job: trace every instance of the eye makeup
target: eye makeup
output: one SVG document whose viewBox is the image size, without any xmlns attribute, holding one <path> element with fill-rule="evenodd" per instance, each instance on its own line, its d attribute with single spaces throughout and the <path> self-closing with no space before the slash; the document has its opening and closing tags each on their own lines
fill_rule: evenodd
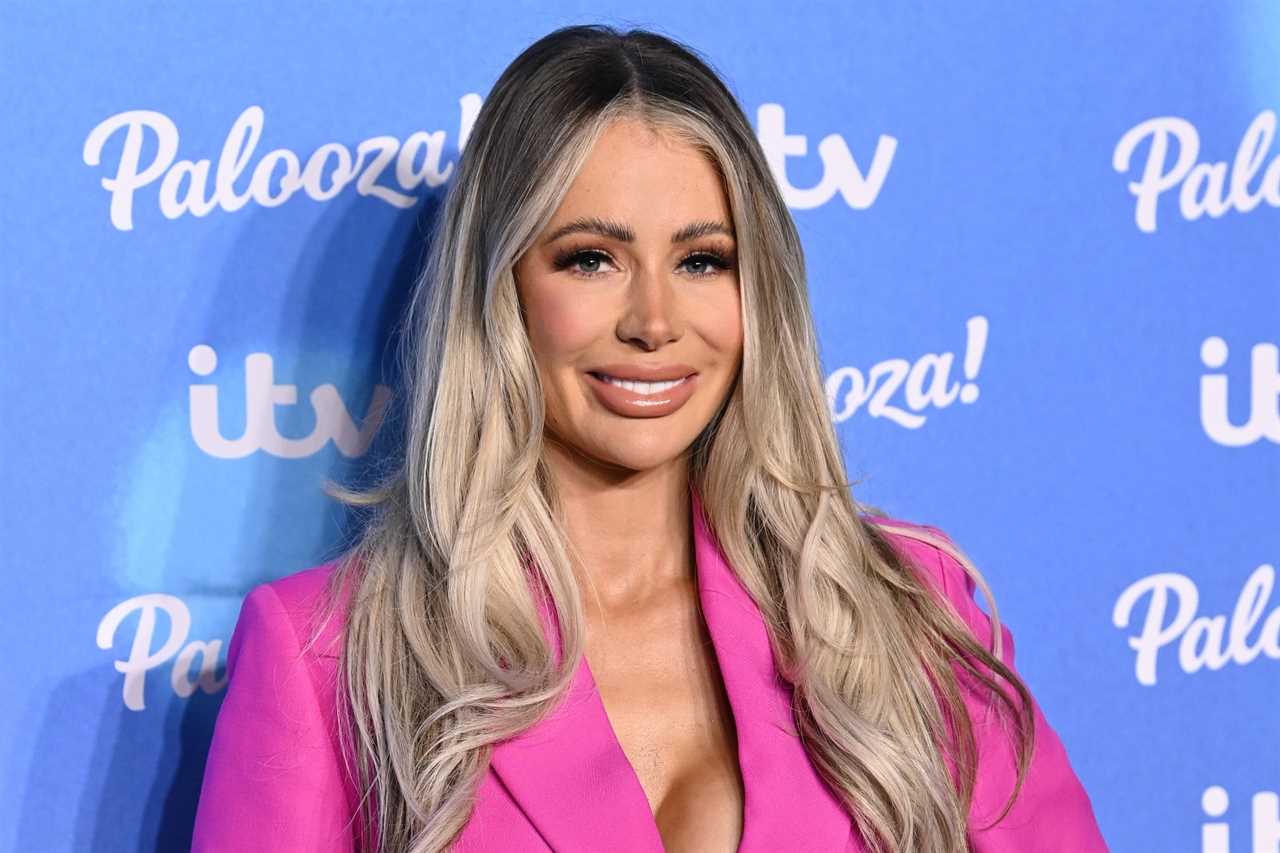
<svg viewBox="0 0 1280 853">
<path fill-rule="evenodd" d="M 571 269 L 576 264 L 589 261 L 598 263 L 603 262 L 612 262 L 610 255 L 603 250 L 583 245 L 567 247 L 556 254 L 553 259 L 553 268 L 557 271 L 568 271 L 572 274 L 580 277 L 591 278 L 601 274 L 596 271 L 587 271 Z M 692 250 L 681 258 L 677 267 L 696 262 L 708 269 L 704 272 L 691 273 L 693 278 L 710 277 L 733 268 L 735 260 L 731 253 L 725 253 L 714 247 L 708 246 Z"/>
</svg>

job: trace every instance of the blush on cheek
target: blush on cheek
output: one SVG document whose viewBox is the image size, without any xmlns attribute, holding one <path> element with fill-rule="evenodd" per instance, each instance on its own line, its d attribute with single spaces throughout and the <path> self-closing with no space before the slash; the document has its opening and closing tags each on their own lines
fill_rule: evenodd
<svg viewBox="0 0 1280 853">
<path fill-rule="evenodd" d="M 713 306 L 706 306 L 700 316 L 696 317 L 696 326 L 701 336 L 715 351 L 735 360 L 740 357 L 743 346 L 744 335 L 740 315 L 739 303 L 735 297 Z"/>
<path fill-rule="evenodd" d="M 591 312 L 581 299 L 557 298 L 547 298 L 529 305 L 526 312 L 527 322 L 531 338 L 543 352 L 549 354 L 572 351 L 591 342 L 599 333 L 601 318 L 598 312 Z"/>
</svg>

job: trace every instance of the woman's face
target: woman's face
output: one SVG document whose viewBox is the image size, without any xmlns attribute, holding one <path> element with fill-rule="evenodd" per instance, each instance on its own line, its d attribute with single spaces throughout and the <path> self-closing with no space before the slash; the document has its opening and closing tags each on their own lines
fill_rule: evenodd
<svg viewBox="0 0 1280 853">
<path fill-rule="evenodd" d="M 736 248 L 728 202 L 715 167 L 696 149 L 630 118 L 616 120 L 606 128 L 546 229 L 517 263 L 514 271 L 529 336 L 545 392 L 548 438 L 600 463 L 634 471 L 650 470 L 680 457 L 708 423 L 732 387 L 741 358 L 742 340 Z"/>
</svg>

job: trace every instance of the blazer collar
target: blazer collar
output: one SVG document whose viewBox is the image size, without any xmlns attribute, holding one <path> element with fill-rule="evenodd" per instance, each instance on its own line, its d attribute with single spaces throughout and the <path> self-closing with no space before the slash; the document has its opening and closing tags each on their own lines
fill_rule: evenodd
<svg viewBox="0 0 1280 853">
<path fill-rule="evenodd" d="M 860 851 L 864 849 L 847 812 L 811 764 L 798 737 L 791 713 L 792 690 L 778 673 L 761 613 L 727 562 L 705 518 L 697 492 L 691 488 L 691 509 L 699 602 L 712 642 L 736 725 L 738 758 L 744 782 L 745 810 L 740 853 L 774 853 L 793 850 Z M 490 766 L 553 851 L 573 851 L 604 843 L 616 853 L 662 853 L 662 841 L 643 790 L 616 737 L 584 655 L 564 701 L 536 726 L 494 746 Z M 559 638 L 552 615 L 547 624 L 558 654 Z"/>
</svg>

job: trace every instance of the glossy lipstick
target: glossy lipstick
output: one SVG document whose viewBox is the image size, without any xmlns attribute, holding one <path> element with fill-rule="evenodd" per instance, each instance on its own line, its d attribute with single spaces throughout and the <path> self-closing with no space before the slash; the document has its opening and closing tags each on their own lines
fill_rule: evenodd
<svg viewBox="0 0 1280 853">
<path fill-rule="evenodd" d="M 671 414 L 683 406 L 694 391 L 698 375 L 694 369 L 686 365 L 664 365 L 648 367 L 622 364 L 608 364 L 586 372 L 587 381 L 596 397 L 604 407 L 615 414 L 625 417 L 652 418 Z"/>
</svg>

